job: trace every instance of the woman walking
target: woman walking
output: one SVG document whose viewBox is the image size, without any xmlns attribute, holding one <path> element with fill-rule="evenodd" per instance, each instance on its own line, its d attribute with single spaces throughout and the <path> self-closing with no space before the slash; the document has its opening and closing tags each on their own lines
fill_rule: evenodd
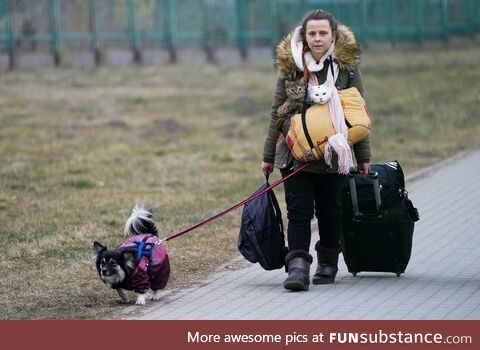
<svg viewBox="0 0 480 350">
<path fill-rule="evenodd" d="M 356 87 L 363 97 L 364 93 L 362 77 L 359 67 L 360 54 L 354 35 L 347 26 L 339 25 L 333 16 L 323 10 L 315 10 L 306 14 L 301 24 L 278 45 L 276 66 L 279 73 L 263 155 L 262 170 L 265 176 L 269 175 L 275 167 L 280 169 L 283 178 L 304 164 L 293 158 L 283 135 L 286 135 L 293 115 L 301 112 L 302 105 L 284 105 L 288 98 L 286 87 L 296 84 L 304 84 L 307 88 L 307 98 L 314 99 L 311 92 L 322 86 L 336 91 L 352 87 Z M 340 251 L 339 241 L 342 230 L 341 205 L 341 192 L 345 179 L 346 170 L 352 165 L 352 152 L 344 137 L 346 126 L 343 118 L 336 131 L 335 139 L 341 144 L 347 145 L 345 151 L 338 151 L 338 147 L 333 147 L 330 156 L 317 162 L 284 182 L 288 223 L 288 243 L 289 251 L 286 257 L 288 276 L 283 284 L 286 289 L 294 291 L 308 290 L 310 279 L 310 266 L 313 260 L 309 252 L 311 240 L 311 221 L 315 215 L 318 221 L 319 239 L 315 245 L 317 256 L 317 266 L 313 279 L 313 284 L 322 284 L 333 283 L 338 270 L 338 258 Z M 368 137 L 352 147 L 359 170 L 368 173 L 370 166 L 370 144 Z"/>
</svg>

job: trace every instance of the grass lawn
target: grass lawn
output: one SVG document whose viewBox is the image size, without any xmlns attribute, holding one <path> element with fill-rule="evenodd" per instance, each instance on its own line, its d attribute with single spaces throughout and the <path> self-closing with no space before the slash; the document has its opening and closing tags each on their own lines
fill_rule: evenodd
<svg viewBox="0 0 480 350">
<path fill-rule="evenodd" d="M 136 310 L 135 306 L 120 306 L 117 294 L 101 283 L 91 262 L 91 249 L 94 239 L 113 247 L 121 243 L 124 224 L 135 202 L 153 206 L 162 237 L 194 224 L 227 208 L 250 195 L 262 182 L 260 164 L 276 76 L 271 62 L 255 64 L 191 65 L 90 69 L 49 69 L 0 75 L 0 223 L 0 319 L 72 319 L 115 318 Z M 408 174 L 465 149 L 479 146 L 480 68 L 480 47 L 379 52 L 365 52 L 362 65 L 367 103 L 374 122 L 371 137 L 374 163 L 398 159 Z M 166 246 L 171 258 L 172 275 L 167 289 L 189 286 L 206 278 L 216 269 L 237 256 L 236 242 L 241 209 L 226 217 L 170 242 Z M 276 194 L 283 199 L 280 187 Z"/>
</svg>

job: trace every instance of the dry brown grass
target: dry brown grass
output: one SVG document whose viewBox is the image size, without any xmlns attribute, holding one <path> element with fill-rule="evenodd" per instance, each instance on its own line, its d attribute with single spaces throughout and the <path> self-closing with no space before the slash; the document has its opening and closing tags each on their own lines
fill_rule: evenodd
<svg viewBox="0 0 480 350">
<path fill-rule="evenodd" d="M 122 226 L 134 204 L 140 202 L 154 207 L 162 236 L 199 222 L 245 198 L 262 183 L 259 165 L 274 85 L 275 74 L 269 62 L 252 65 L 134 67 L 124 69 L 72 70 L 50 69 L 34 72 L 17 72 L 0 76 L 0 142 L 2 153 L 0 160 L 0 240 L 1 246 L 0 319 L 65 319 L 116 318 L 135 310 L 135 306 L 119 306 L 117 294 L 101 284 L 91 263 L 91 247 L 94 239 L 114 247 L 122 241 Z M 398 159 L 409 173 L 467 148 L 479 146 L 479 48 L 463 48 L 455 51 L 442 49 L 365 54 L 363 70 L 369 108 L 374 118 L 372 141 L 375 162 Z M 236 240 L 240 215 L 238 211 L 167 244 L 173 272 L 168 289 L 191 286 L 237 255 Z"/>
</svg>

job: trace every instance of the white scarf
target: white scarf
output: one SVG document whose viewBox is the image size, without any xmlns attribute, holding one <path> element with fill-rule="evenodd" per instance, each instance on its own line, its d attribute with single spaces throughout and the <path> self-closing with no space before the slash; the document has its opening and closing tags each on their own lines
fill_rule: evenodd
<svg viewBox="0 0 480 350">
<path fill-rule="evenodd" d="M 345 119 L 338 91 L 335 86 L 335 82 L 338 76 L 339 70 L 338 65 L 334 62 L 334 73 L 332 77 L 331 71 L 327 71 L 327 78 L 326 82 L 332 89 L 332 95 L 328 103 L 330 114 L 334 128 L 337 133 L 329 138 L 325 150 L 324 158 L 327 165 L 331 166 L 332 150 L 338 155 L 338 172 L 345 175 L 348 174 L 353 165 L 352 153 L 350 145 L 348 143 L 348 128 L 345 122 Z"/>
<path fill-rule="evenodd" d="M 335 85 L 339 72 L 339 68 L 337 63 L 333 62 L 333 76 L 330 68 L 327 72 L 327 78 L 324 86 L 331 89 L 332 93 L 328 105 L 332 121 L 336 134 L 330 137 L 326 146 L 324 157 L 326 164 L 331 167 L 332 150 L 338 155 L 338 172 L 345 175 L 349 173 L 351 167 L 353 167 L 352 151 L 348 142 L 348 127 L 346 126 L 345 119 L 339 95 Z M 330 57 L 333 60 L 335 52 L 335 41 L 328 50 L 317 63 L 310 52 L 305 53 L 305 62 L 309 71 L 316 72 L 323 69 L 325 60 Z M 300 35 L 300 31 L 301 27 L 297 27 L 291 41 L 291 47 L 292 55 L 296 64 L 299 69 L 304 70 L 302 59 L 303 46 L 303 42 Z M 315 74 L 310 74 L 309 85 L 318 85 L 318 81 Z"/>
</svg>

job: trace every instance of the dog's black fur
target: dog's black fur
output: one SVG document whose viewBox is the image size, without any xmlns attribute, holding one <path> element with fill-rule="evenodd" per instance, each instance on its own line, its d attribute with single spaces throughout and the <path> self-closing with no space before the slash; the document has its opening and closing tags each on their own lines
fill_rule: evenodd
<svg viewBox="0 0 480 350">
<path fill-rule="evenodd" d="M 95 241 L 93 247 L 95 258 L 95 262 L 97 270 L 101 279 L 104 283 L 109 284 L 114 288 L 118 288 L 121 283 L 127 278 L 129 277 L 135 268 L 136 264 L 134 253 L 130 250 L 126 249 L 109 249 L 98 242 Z"/>
</svg>

